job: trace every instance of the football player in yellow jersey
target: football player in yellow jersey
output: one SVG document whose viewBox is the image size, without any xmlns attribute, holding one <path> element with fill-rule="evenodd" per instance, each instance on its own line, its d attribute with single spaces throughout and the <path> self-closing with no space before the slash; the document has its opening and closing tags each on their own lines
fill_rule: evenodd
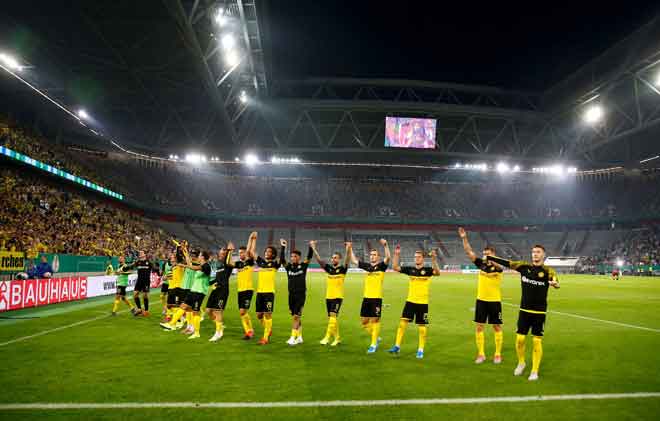
<svg viewBox="0 0 660 421">
<path fill-rule="evenodd" d="M 351 261 L 361 269 L 367 272 L 365 279 L 362 305 L 360 314 L 362 327 L 367 331 L 371 338 L 371 344 L 367 351 L 368 354 L 375 353 L 381 340 L 380 336 L 380 324 L 383 296 L 383 283 L 384 277 L 391 259 L 390 249 L 385 239 L 381 239 L 380 242 L 384 249 L 385 258 L 382 261 L 379 251 L 375 248 L 370 250 L 369 255 L 369 262 L 359 261 L 353 252 L 352 244 L 350 248 Z"/>
<path fill-rule="evenodd" d="M 252 232 L 249 237 L 247 245 L 239 247 L 239 259 L 233 264 L 237 271 L 237 284 L 239 312 L 244 332 L 243 340 L 249 340 L 254 336 L 254 332 L 248 311 L 250 307 L 254 292 L 253 283 L 253 274 L 254 258 L 256 246 L 257 232 Z"/>
<path fill-rule="evenodd" d="M 431 277 L 440 275 L 440 271 L 437 260 L 437 253 L 434 249 L 431 253 L 432 261 L 432 267 L 425 266 L 425 262 L 424 251 L 420 250 L 416 251 L 414 256 L 415 266 L 400 266 L 400 246 L 396 246 L 393 260 L 393 270 L 409 276 L 409 290 L 407 299 L 402 314 L 396 336 L 395 344 L 388 352 L 397 355 L 399 354 L 401 345 L 405 331 L 409 323 L 414 320 L 418 327 L 419 335 L 418 350 L 416 356 L 419 360 L 424 357 L 424 348 L 427 336 L 428 314 L 429 290 Z"/>
<path fill-rule="evenodd" d="M 464 250 L 475 266 L 479 269 L 477 297 L 475 307 L 475 316 L 476 330 L 475 335 L 477 350 L 476 364 L 481 364 L 486 360 L 485 351 L 485 339 L 484 324 L 488 323 L 493 326 L 495 342 L 495 351 L 493 360 L 494 364 L 500 364 L 502 360 L 501 352 L 503 343 L 501 289 L 503 270 L 501 266 L 487 260 L 487 256 L 495 256 L 495 250 L 491 245 L 483 248 L 483 258 L 477 257 L 468 241 L 466 232 L 462 227 L 457 230 L 462 241 Z"/>
<path fill-rule="evenodd" d="M 317 261 L 327 274 L 326 305 L 328 316 L 328 325 L 324 338 L 320 341 L 321 345 L 327 345 L 334 335 L 334 340 L 330 346 L 338 346 L 341 342 L 341 338 L 339 334 L 339 330 L 337 317 L 343 301 L 344 295 L 344 283 L 350 259 L 349 253 L 350 243 L 346 243 L 345 258 L 344 265 L 341 265 L 342 253 L 334 252 L 331 258 L 331 265 L 322 260 L 316 248 L 317 241 L 310 241 L 310 245 Z"/>
<path fill-rule="evenodd" d="M 168 292 L 166 321 L 171 321 L 173 314 L 176 310 L 183 302 L 185 293 L 182 287 L 185 267 L 184 260 L 184 256 L 182 251 L 178 246 L 176 252 L 174 254 L 176 263 L 172 268 L 172 274 L 169 285 Z M 183 321 L 179 321 L 175 328 L 179 328 L 183 326 Z"/>
<path fill-rule="evenodd" d="M 274 309 L 275 287 L 275 279 L 281 263 L 277 258 L 277 250 L 272 246 L 267 246 L 264 252 L 264 258 L 258 255 L 256 262 L 259 267 L 257 292 L 255 305 L 257 318 L 264 328 L 264 333 L 262 338 L 259 342 L 260 345 L 265 345 L 269 343 L 270 336 L 272 335 L 272 313 Z M 282 254 L 285 253 L 285 245 L 286 243 L 284 239 L 280 239 L 280 243 L 282 247 Z"/>
</svg>

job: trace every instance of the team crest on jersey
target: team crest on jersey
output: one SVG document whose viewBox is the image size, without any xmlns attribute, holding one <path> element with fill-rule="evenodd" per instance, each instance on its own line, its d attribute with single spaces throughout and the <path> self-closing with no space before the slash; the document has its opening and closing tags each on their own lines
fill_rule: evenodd
<svg viewBox="0 0 660 421">
<path fill-rule="evenodd" d="M 339 271 L 339 269 L 335 269 L 335 273 L 338 273 Z"/>
<path fill-rule="evenodd" d="M 540 278 L 544 277 L 544 272 L 539 272 L 538 275 Z"/>
<path fill-rule="evenodd" d="M 425 270 L 423 270 L 419 273 L 421 273 L 421 275 L 425 275 Z"/>
</svg>

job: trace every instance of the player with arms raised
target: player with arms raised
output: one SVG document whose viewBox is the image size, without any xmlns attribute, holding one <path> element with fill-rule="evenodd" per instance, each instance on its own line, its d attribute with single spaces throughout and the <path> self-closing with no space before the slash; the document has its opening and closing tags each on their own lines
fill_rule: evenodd
<svg viewBox="0 0 660 421">
<path fill-rule="evenodd" d="M 254 292 L 253 283 L 253 275 L 254 257 L 256 248 L 257 232 L 252 232 L 249 237 L 247 245 L 239 247 L 239 259 L 234 264 L 237 271 L 237 278 L 238 304 L 241 321 L 244 331 L 243 340 L 249 340 L 254 336 L 254 332 L 251 321 L 250 316 L 248 312 L 251 304 Z"/>
<path fill-rule="evenodd" d="M 369 255 L 369 262 L 359 261 L 353 252 L 352 247 L 350 249 L 351 261 L 361 269 L 367 272 L 365 279 L 364 286 L 363 298 L 360 317 L 362 326 L 370 336 L 371 340 L 370 346 L 367 351 L 368 354 L 376 353 L 380 340 L 380 322 L 383 298 L 383 283 L 384 277 L 391 259 L 390 249 L 385 239 L 381 239 L 380 242 L 384 249 L 385 258 L 382 261 L 380 254 L 377 249 L 371 249 Z"/>
<path fill-rule="evenodd" d="M 322 260 L 316 248 L 317 241 L 310 241 L 310 245 L 317 261 L 327 274 L 326 306 L 328 317 L 328 324 L 325 336 L 319 343 L 326 346 L 334 335 L 334 341 L 329 345 L 336 346 L 341 343 L 341 338 L 339 334 L 338 316 L 344 297 L 344 283 L 347 271 L 348 271 L 350 243 L 346 243 L 346 257 L 343 265 L 341 265 L 341 254 L 337 252 L 333 253 L 330 264 Z"/>
<path fill-rule="evenodd" d="M 418 327 L 419 336 L 418 349 L 416 356 L 419 359 L 424 358 L 424 348 L 427 336 L 428 314 L 429 292 L 431 277 L 440 275 L 440 271 L 437 260 L 437 253 L 434 249 L 431 253 L 432 261 L 432 267 L 425 266 L 424 251 L 418 250 L 414 254 L 415 266 L 400 266 L 400 255 L 401 251 L 400 246 L 396 246 L 393 259 L 393 270 L 409 276 L 409 290 L 407 299 L 402 314 L 396 336 L 395 345 L 387 352 L 398 355 L 406 328 L 411 321 L 415 321 Z"/>
<path fill-rule="evenodd" d="M 286 263 L 284 251 L 287 245 L 286 241 L 282 240 L 281 244 L 283 249 L 280 258 L 280 264 L 286 269 L 288 280 L 288 294 L 289 310 L 292 317 L 292 329 L 291 336 L 286 343 L 291 346 L 297 345 L 303 343 L 301 320 L 303 309 L 306 299 L 306 275 L 309 263 L 313 255 L 313 251 L 310 246 L 305 260 L 301 262 L 301 251 L 293 249 L 290 254 L 290 262 Z"/>
<path fill-rule="evenodd" d="M 277 250 L 272 246 L 267 246 L 264 252 L 264 257 L 258 256 L 256 262 L 259 267 L 257 292 L 255 305 L 257 318 L 264 328 L 264 333 L 262 338 L 257 342 L 261 345 L 265 345 L 269 343 L 270 336 L 272 335 L 272 314 L 274 309 L 275 287 L 275 279 L 279 268 L 282 264 L 277 260 Z M 285 253 L 285 242 L 281 238 L 282 253 Z"/>
<path fill-rule="evenodd" d="M 528 380 L 533 381 L 538 380 L 538 372 L 542 356 L 542 340 L 547 309 L 547 295 L 550 286 L 559 289 L 559 283 L 555 270 L 543 264 L 545 260 L 545 248 L 541 245 L 534 245 L 531 254 L 532 259 L 531 263 L 524 261 L 512 261 L 493 256 L 486 256 L 488 260 L 517 271 L 521 274 L 521 283 L 522 293 L 517 327 L 516 348 L 518 359 L 518 364 L 514 371 L 514 375 L 518 376 L 523 373 L 526 365 L 525 360 L 525 348 L 526 336 L 531 329 L 533 337 L 533 349 L 532 368 Z"/>
<path fill-rule="evenodd" d="M 463 228 L 459 228 L 458 232 L 461 239 L 466 253 L 475 266 L 479 269 L 477 295 L 474 320 L 476 327 L 475 333 L 477 349 L 476 365 L 485 362 L 485 339 L 484 324 L 488 323 L 493 326 L 495 342 L 495 352 L 493 360 L 494 364 L 500 364 L 502 360 L 501 352 L 503 343 L 501 289 L 503 271 L 500 266 L 487 260 L 487 256 L 495 256 L 495 249 L 490 246 L 486 246 L 483 251 L 483 258 L 476 256 L 467 239 L 467 234 Z"/>
</svg>

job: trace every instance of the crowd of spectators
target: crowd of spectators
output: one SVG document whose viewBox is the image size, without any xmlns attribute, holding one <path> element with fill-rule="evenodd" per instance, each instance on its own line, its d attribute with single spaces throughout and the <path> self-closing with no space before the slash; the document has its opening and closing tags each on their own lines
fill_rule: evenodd
<svg viewBox="0 0 660 421">
<path fill-rule="evenodd" d="M 133 253 L 138 249 L 145 249 L 159 256 L 164 254 L 168 238 L 163 231 L 147 224 L 140 216 L 86 195 L 73 187 L 69 189 L 53 180 L 48 180 L 36 175 L 26 175 L 11 167 L 0 171 L 0 196 L 4 202 L 0 210 L 0 250 L 10 250 L 25 251 L 28 258 L 33 259 L 41 253 L 61 253 L 83 255 L 105 255 L 114 256 Z"/>
</svg>

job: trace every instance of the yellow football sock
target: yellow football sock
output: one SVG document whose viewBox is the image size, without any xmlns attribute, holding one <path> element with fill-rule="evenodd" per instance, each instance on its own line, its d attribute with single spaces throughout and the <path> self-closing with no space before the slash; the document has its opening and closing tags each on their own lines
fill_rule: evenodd
<svg viewBox="0 0 660 421">
<path fill-rule="evenodd" d="M 326 332 L 325 335 L 325 339 L 329 339 L 331 337 L 332 333 L 332 320 L 329 316 Z"/>
<path fill-rule="evenodd" d="M 264 318 L 263 320 L 264 328 L 264 334 L 263 338 L 266 340 L 268 340 L 271 332 L 272 330 L 272 326 L 273 324 L 272 319 L 268 319 Z"/>
<path fill-rule="evenodd" d="M 193 320 L 193 315 L 192 311 L 187 311 L 186 314 L 186 320 L 188 325 L 193 325 L 194 321 Z"/>
<path fill-rule="evenodd" d="M 426 325 L 418 325 L 419 337 L 419 344 L 418 348 L 419 350 L 423 350 L 425 346 L 427 335 L 427 329 L 428 329 Z"/>
<path fill-rule="evenodd" d="M 258 318 L 259 322 L 261 325 L 261 326 L 265 328 L 265 323 L 264 319 L 265 320 L 263 316 L 262 318 Z"/>
<path fill-rule="evenodd" d="M 543 353 L 542 344 L 542 338 L 540 337 L 534 336 L 533 339 L 532 367 L 531 372 L 539 373 L 538 372 L 541 361 Z"/>
<path fill-rule="evenodd" d="M 485 335 L 483 331 L 477 331 L 475 334 L 476 339 L 476 343 L 478 351 L 478 356 L 485 356 L 485 349 L 484 351 L 485 343 Z"/>
<path fill-rule="evenodd" d="M 381 326 L 380 322 L 375 322 L 371 324 L 371 346 L 376 346 L 378 342 L 378 340 L 380 333 Z"/>
<path fill-rule="evenodd" d="M 133 309 L 134 307 L 134 306 L 129 300 L 125 299 L 122 300 L 128 305 L 129 309 Z"/>
<path fill-rule="evenodd" d="M 337 317 L 332 317 L 330 318 L 332 325 L 332 335 L 334 335 L 335 339 L 338 339 L 340 337 L 339 332 L 339 326 Z"/>
<path fill-rule="evenodd" d="M 216 332 L 222 332 L 224 330 L 224 326 L 222 322 L 216 320 L 215 322 Z"/>
<path fill-rule="evenodd" d="M 244 330 L 246 334 L 254 329 L 252 327 L 251 319 L 248 313 L 245 313 L 241 318 Z"/>
<path fill-rule="evenodd" d="M 405 319 L 401 319 L 397 330 L 395 344 L 400 347 L 402 342 L 405 331 L 408 325 L 409 321 Z"/>
<path fill-rule="evenodd" d="M 292 337 L 296 338 L 298 335 L 298 331 L 296 329 L 292 329 L 291 333 L 291 337 Z"/>
<path fill-rule="evenodd" d="M 169 323 L 172 325 L 176 324 L 181 318 L 184 314 L 185 312 L 183 309 L 179 308 L 174 313 L 172 318 Z"/>
<path fill-rule="evenodd" d="M 501 331 L 496 331 L 495 333 L 494 331 L 495 345 L 495 356 L 501 356 L 502 347 L 503 343 L 503 332 Z"/>
<path fill-rule="evenodd" d="M 119 300 L 115 298 L 112 311 L 114 314 L 117 310 L 119 304 Z"/>
<path fill-rule="evenodd" d="M 197 336 L 200 332 L 201 316 L 198 314 L 194 314 L 192 317 L 192 322 L 194 329 L 196 335 L 197 333 Z"/>
<path fill-rule="evenodd" d="M 518 364 L 524 364 L 525 362 L 525 343 L 526 337 L 525 335 L 517 334 L 516 337 L 516 351 L 518 358 Z"/>
</svg>

